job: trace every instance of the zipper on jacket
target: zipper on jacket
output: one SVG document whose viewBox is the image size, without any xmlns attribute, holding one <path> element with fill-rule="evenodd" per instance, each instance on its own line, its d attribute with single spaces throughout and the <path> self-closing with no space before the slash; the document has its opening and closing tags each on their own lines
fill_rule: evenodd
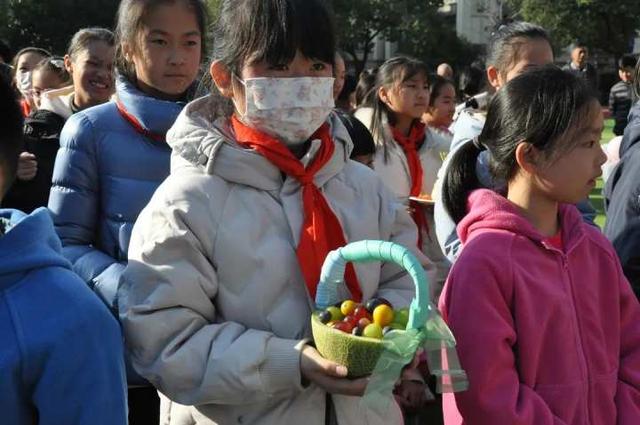
<svg viewBox="0 0 640 425">
<path fill-rule="evenodd" d="M 576 307 L 575 290 L 568 264 L 568 259 L 565 253 L 556 249 L 559 252 L 563 269 L 569 285 L 570 296 L 574 325 L 576 329 L 576 336 L 583 378 L 583 383 L 586 395 L 584 406 L 587 424 L 592 424 L 591 415 L 591 411 L 589 407 L 590 403 L 590 386 L 589 371 L 584 346 L 581 327 Z"/>
</svg>

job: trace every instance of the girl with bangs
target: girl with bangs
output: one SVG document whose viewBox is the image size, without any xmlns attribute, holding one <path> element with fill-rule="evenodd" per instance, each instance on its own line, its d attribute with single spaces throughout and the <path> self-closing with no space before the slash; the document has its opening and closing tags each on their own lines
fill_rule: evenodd
<svg viewBox="0 0 640 425">
<path fill-rule="evenodd" d="M 378 70 L 374 90 L 373 108 L 362 108 L 354 114 L 370 129 L 377 146 L 376 155 L 374 159 L 374 170 L 397 198 L 407 205 L 418 228 L 417 246 L 436 266 L 436 274 L 434 299 L 436 299 L 445 280 L 449 269 L 449 262 L 441 252 L 435 233 L 431 195 L 438 171 L 449 148 L 449 141 L 421 121 L 422 116 L 428 111 L 430 97 L 427 65 L 419 61 L 408 57 L 395 57 L 385 62 Z"/>
<path fill-rule="evenodd" d="M 336 51 L 332 17 L 322 0 L 225 0 L 214 35 L 214 60 L 209 70 L 220 96 L 203 97 L 188 104 L 170 131 L 167 139 L 173 150 L 171 173 L 138 218 L 131 240 L 128 265 L 120 285 L 120 316 L 135 368 L 161 391 L 163 423 L 218 424 L 242 423 L 279 424 L 385 424 L 402 422 L 401 413 L 395 404 L 382 416 L 358 404 L 368 379 L 347 379 L 348 369 L 323 358 L 309 342 L 311 316 L 322 263 L 330 250 L 356 240 L 379 239 L 415 247 L 416 229 L 409 216 L 369 168 L 348 159 L 352 146 L 346 129 L 334 114 L 332 66 Z M 391 264 L 359 264 L 347 266 L 345 296 L 360 301 L 381 295 L 397 307 L 407 306 L 415 293 L 410 277 Z M 221 113 L 220 98 L 228 99 L 231 113 Z"/>
</svg>

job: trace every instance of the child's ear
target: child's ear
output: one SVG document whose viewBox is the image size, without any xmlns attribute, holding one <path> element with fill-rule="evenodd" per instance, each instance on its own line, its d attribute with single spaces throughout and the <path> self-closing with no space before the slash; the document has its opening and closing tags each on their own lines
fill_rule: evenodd
<svg viewBox="0 0 640 425">
<path fill-rule="evenodd" d="M 500 75 L 499 71 L 495 66 L 489 65 L 486 70 L 487 75 L 487 79 L 490 84 L 493 88 L 498 89 L 504 84 Z"/>
<path fill-rule="evenodd" d="M 225 64 L 218 60 L 216 60 L 211 64 L 210 69 L 210 74 L 216 86 L 219 91 L 224 97 L 231 98 L 233 97 L 233 90 L 232 77 L 231 73 L 229 69 Z"/>
<path fill-rule="evenodd" d="M 65 69 L 71 76 L 73 73 L 73 66 L 72 61 L 70 55 L 66 54 L 63 59 Z"/>
<path fill-rule="evenodd" d="M 536 149 L 533 145 L 525 141 L 521 141 L 517 146 L 515 151 L 515 155 L 516 161 L 520 169 L 530 174 L 536 174 L 540 163 L 540 158 L 541 152 Z"/>
<path fill-rule="evenodd" d="M 122 53 L 126 62 L 131 63 L 132 63 L 133 59 L 133 50 L 132 46 L 128 43 L 121 43 Z"/>
<path fill-rule="evenodd" d="M 381 86 L 378 90 L 378 96 L 381 101 L 386 104 L 389 105 L 390 101 L 389 102 L 388 92 L 387 88 L 385 86 Z"/>
</svg>

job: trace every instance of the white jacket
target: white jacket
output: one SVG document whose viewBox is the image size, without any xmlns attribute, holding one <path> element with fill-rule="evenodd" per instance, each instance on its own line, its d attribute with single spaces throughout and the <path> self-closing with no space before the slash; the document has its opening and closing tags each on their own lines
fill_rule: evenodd
<svg viewBox="0 0 640 425">
<path fill-rule="evenodd" d="M 382 145 L 383 141 L 374 136 L 377 149 L 374 161 L 374 170 L 397 197 L 406 200 L 411 190 L 411 177 L 407 160 L 403 150 L 397 143 L 390 143 L 387 147 L 388 159 L 385 161 Z M 418 152 L 423 170 L 423 176 L 422 193 L 431 194 L 439 170 L 446 155 L 449 151 L 450 141 L 427 126 L 425 133 L 425 141 Z M 371 127 L 373 109 L 369 108 L 360 108 L 354 114 L 367 128 Z M 392 140 L 390 134 L 388 140 Z"/>
<path fill-rule="evenodd" d="M 135 368 L 174 403 L 163 400 L 163 424 L 226 424 L 239 423 L 324 425 L 325 415 L 325 392 L 312 384 L 306 388 L 301 387 L 300 352 L 306 338 L 310 338 L 310 318 L 313 308 L 295 254 L 303 219 L 301 188 L 296 180 L 286 176 L 261 155 L 236 144 L 225 120 L 212 124 L 213 107 L 208 96 L 188 104 L 168 134 L 168 140 L 173 149 L 171 173 L 139 217 L 133 231 L 129 253 L 129 263 L 122 280 L 120 295 L 121 320 Z M 410 248 L 416 243 L 416 229 L 410 217 L 369 168 L 348 159 L 352 144 L 342 123 L 330 117 L 336 148 L 333 157 L 314 177 L 341 223 L 348 241 L 378 239 L 394 241 Z M 377 294 L 390 300 L 395 306 L 407 305 L 415 293 L 410 277 L 393 264 L 366 263 L 355 266 L 365 300 Z M 395 402 L 384 419 L 360 408 L 358 397 L 333 396 L 339 425 L 402 423 L 401 415 Z M 320 141 L 315 140 L 302 160 L 306 165 L 317 151 Z"/>
<path fill-rule="evenodd" d="M 411 189 L 411 176 L 407 159 L 402 147 L 395 142 L 389 143 L 387 147 L 387 157 L 386 161 L 384 157 L 383 141 L 373 135 L 377 148 L 374 160 L 374 169 L 387 186 L 401 202 L 408 203 L 408 199 Z M 418 152 L 423 170 L 422 188 L 421 193 L 431 194 L 433 190 L 439 170 L 448 151 L 450 143 L 448 139 L 427 127 L 425 133 L 425 140 Z M 432 206 L 423 207 L 429 230 L 429 232 L 422 235 L 422 252 L 436 265 L 436 282 L 433 286 L 434 302 L 436 302 L 450 269 L 450 262 L 444 255 L 436 238 L 435 229 L 434 211 Z M 367 128 L 371 128 L 373 113 L 373 108 L 360 108 L 354 114 Z M 387 140 L 393 140 L 389 132 Z M 384 131 L 389 131 L 387 127 Z"/>
</svg>

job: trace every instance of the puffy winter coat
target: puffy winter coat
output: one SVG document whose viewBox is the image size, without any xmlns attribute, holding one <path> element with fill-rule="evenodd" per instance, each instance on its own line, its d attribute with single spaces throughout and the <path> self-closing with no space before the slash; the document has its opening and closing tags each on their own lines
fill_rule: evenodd
<svg viewBox="0 0 640 425">
<path fill-rule="evenodd" d="M 53 176 L 53 182 L 49 202 L 57 232 L 63 243 L 65 256 L 71 261 L 73 268 L 113 310 L 119 278 L 126 264 L 130 233 L 136 218 L 160 183 L 168 176 L 171 148 L 164 142 L 155 141 L 137 131 L 119 112 L 114 101 L 75 113 L 70 117 L 63 129 Z M 180 103 L 160 100 L 145 95 L 121 77 L 116 83 L 116 96 L 123 106 L 145 129 L 163 136 L 175 120 L 184 105 Z"/>
<path fill-rule="evenodd" d="M 166 424 L 325 424 L 325 392 L 315 385 L 301 386 L 300 352 L 310 333 L 310 315 L 314 308 L 302 276 L 296 253 L 303 219 L 301 183 L 290 177 L 283 177 L 282 172 L 256 151 L 238 146 L 226 121 L 211 122 L 211 100 L 205 98 L 189 103 L 170 132 L 169 141 L 173 149 L 171 174 L 136 221 L 129 253 L 129 264 L 124 274 L 120 294 L 121 319 L 135 368 L 165 395 L 162 412 Z M 313 178 L 342 225 L 347 242 L 365 239 L 389 240 L 414 248 L 417 236 L 416 228 L 406 211 L 369 168 L 348 159 L 352 143 L 337 117 L 330 120 L 336 147 L 333 156 Z M 407 274 L 390 263 L 357 263 L 355 268 L 365 300 L 378 293 L 398 306 L 407 304 L 414 295 L 413 284 Z M 332 396 L 340 425 L 402 422 L 395 403 L 384 419 L 361 407 L 357 397 Z M 314 140 L 301 162 L 308 164 L 319 148 L 320 140 Z"/>
</svg>

